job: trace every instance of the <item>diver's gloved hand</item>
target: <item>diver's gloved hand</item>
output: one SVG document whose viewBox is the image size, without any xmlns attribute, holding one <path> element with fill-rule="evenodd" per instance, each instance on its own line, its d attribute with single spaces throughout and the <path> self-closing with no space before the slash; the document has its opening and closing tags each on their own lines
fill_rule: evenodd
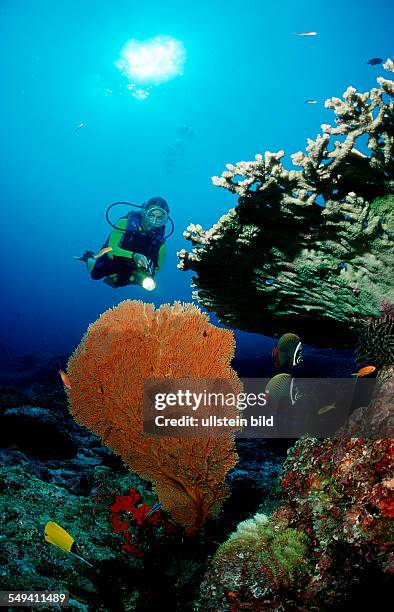
<svg viewBox="0 0 394 612">
<path fill-rule="evenodd" d="M 142 268 L 144 269 L 148 268 L 148 261 L 146 257 L 142 254 L 136 253 L 134 253 L 133 258 L 134 262 L 138 268 Z"/>
</svg>

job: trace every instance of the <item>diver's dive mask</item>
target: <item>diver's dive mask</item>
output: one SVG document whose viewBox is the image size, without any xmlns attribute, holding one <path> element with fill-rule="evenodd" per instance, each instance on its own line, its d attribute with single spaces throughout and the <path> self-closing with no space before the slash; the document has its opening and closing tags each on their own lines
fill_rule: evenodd
<svg viewBox="0 0 394 612">
<path fill-rule="evenodd" d="M 150 208 L 143 210 L 141 214 L 142 227 L 147 230 L 154 229 L 162 227 L 166 225 L 168 221 L 168 213 L 160 207 L 150 207 Z"/>
</svg>

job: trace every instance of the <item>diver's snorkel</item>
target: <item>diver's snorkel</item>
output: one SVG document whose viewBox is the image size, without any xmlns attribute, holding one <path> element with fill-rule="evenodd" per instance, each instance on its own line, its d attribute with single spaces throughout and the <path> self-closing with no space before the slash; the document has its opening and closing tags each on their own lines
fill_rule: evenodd
<svg viewBox="0 0 394 612">
<path fill-rule="evenodd" d="M 124 233 L 127 231 L 126 229 L 119 227 L 112 223 L 110 219 L 109 218 L 109 211 L 114 207 L 118 205 L 125 205 L 130 206 L 135 208 L 144 209 L 144 205 L 138 205 L 127 202 L 119 201 L 121 202 L 116 202 L 112 204 L 107 208 L 106 213 L 106 219 L 109 224 L 110 225 L 114 228 Z M 171 236 L 174 231 L 174 224 L 170 216 L 168 214 L 168 221 L 169 221 L 171 225 L 171 229 L 169 233 L 164 238 L 165 240 Z"/>
</svg>

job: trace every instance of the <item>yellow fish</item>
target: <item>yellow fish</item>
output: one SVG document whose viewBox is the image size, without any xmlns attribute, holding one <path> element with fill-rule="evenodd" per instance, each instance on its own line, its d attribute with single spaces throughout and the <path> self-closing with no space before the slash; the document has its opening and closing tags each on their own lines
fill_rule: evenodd
<svg viewBox="0 0 394 612">
<path fill-rule="evenodd" d="M 103 247 L 97 254 L 93 256 L 96 260 L 97 259 L 101 257 L 105 254 L 112 251 L 113 249 L 112 247 L 106 246 L 108 247 Z"/>
<path fill-rule="evenodd" d="M 318 410 L 318 414 L 321 415 L 326 413 L 336 408 L 336 404 L 334 403 L 330 404 L 329 404 L 322 407 Z"/>
<path fill-rule="evenodd" d="M 51 521 L 48 521 L 45 526 L 44 531 L 44 536 L 46 541 L 51 544 L 59 548 L 65 552 L 72 554 L 86 563 L 93 568 L 92 564 L 91 564 L 78 554 L 77 555 L 76 550 L 77 550 L 75 541 L 69 533 L 56 523 Z"/>
<path fill-rule="evenodd" d="M 66 388 L 71 389 L 71 384 L 69 376 L 61 369 L 58 372 L 61 378 L 63 383 Z"/>
</svg>

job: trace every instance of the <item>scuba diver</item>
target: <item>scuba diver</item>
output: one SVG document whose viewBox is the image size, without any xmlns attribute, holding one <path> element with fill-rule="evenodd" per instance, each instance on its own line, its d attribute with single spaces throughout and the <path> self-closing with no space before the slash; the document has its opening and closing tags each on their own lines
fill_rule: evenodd
<svg viewBox="0 0 394 612">
<path fill-rule="evenodd" d="M 124 202 L 117 202 L 108 207 L 106 214 L 107 221 L 114 228 L 97 255 L 92 251 L 86 251 L 82 256 L 74 258 L 86 263 L 92 279 L 97 280 L 103 279 L 109 285 L 114 288 L 122 287 L 131 284 L 139 284 L 147 290 L 153 290 L 156 285 L 154 279 L 155 274 L 162 266 L 165 255 L 165 241 L 172 234 L 174 226 L 169 214 L 169 207 L 166 201 L 160 197 L 153 197 L 140 206 Z M 111 222 L 108 215 L 111 208 L 120 204 L 142 209 L 139 211 L 132 211 L 119 219 L 116 225 Z M 169 234 L 165 236 L 165 225 L 170 221 L 172 228 Z"/>
</svg>

